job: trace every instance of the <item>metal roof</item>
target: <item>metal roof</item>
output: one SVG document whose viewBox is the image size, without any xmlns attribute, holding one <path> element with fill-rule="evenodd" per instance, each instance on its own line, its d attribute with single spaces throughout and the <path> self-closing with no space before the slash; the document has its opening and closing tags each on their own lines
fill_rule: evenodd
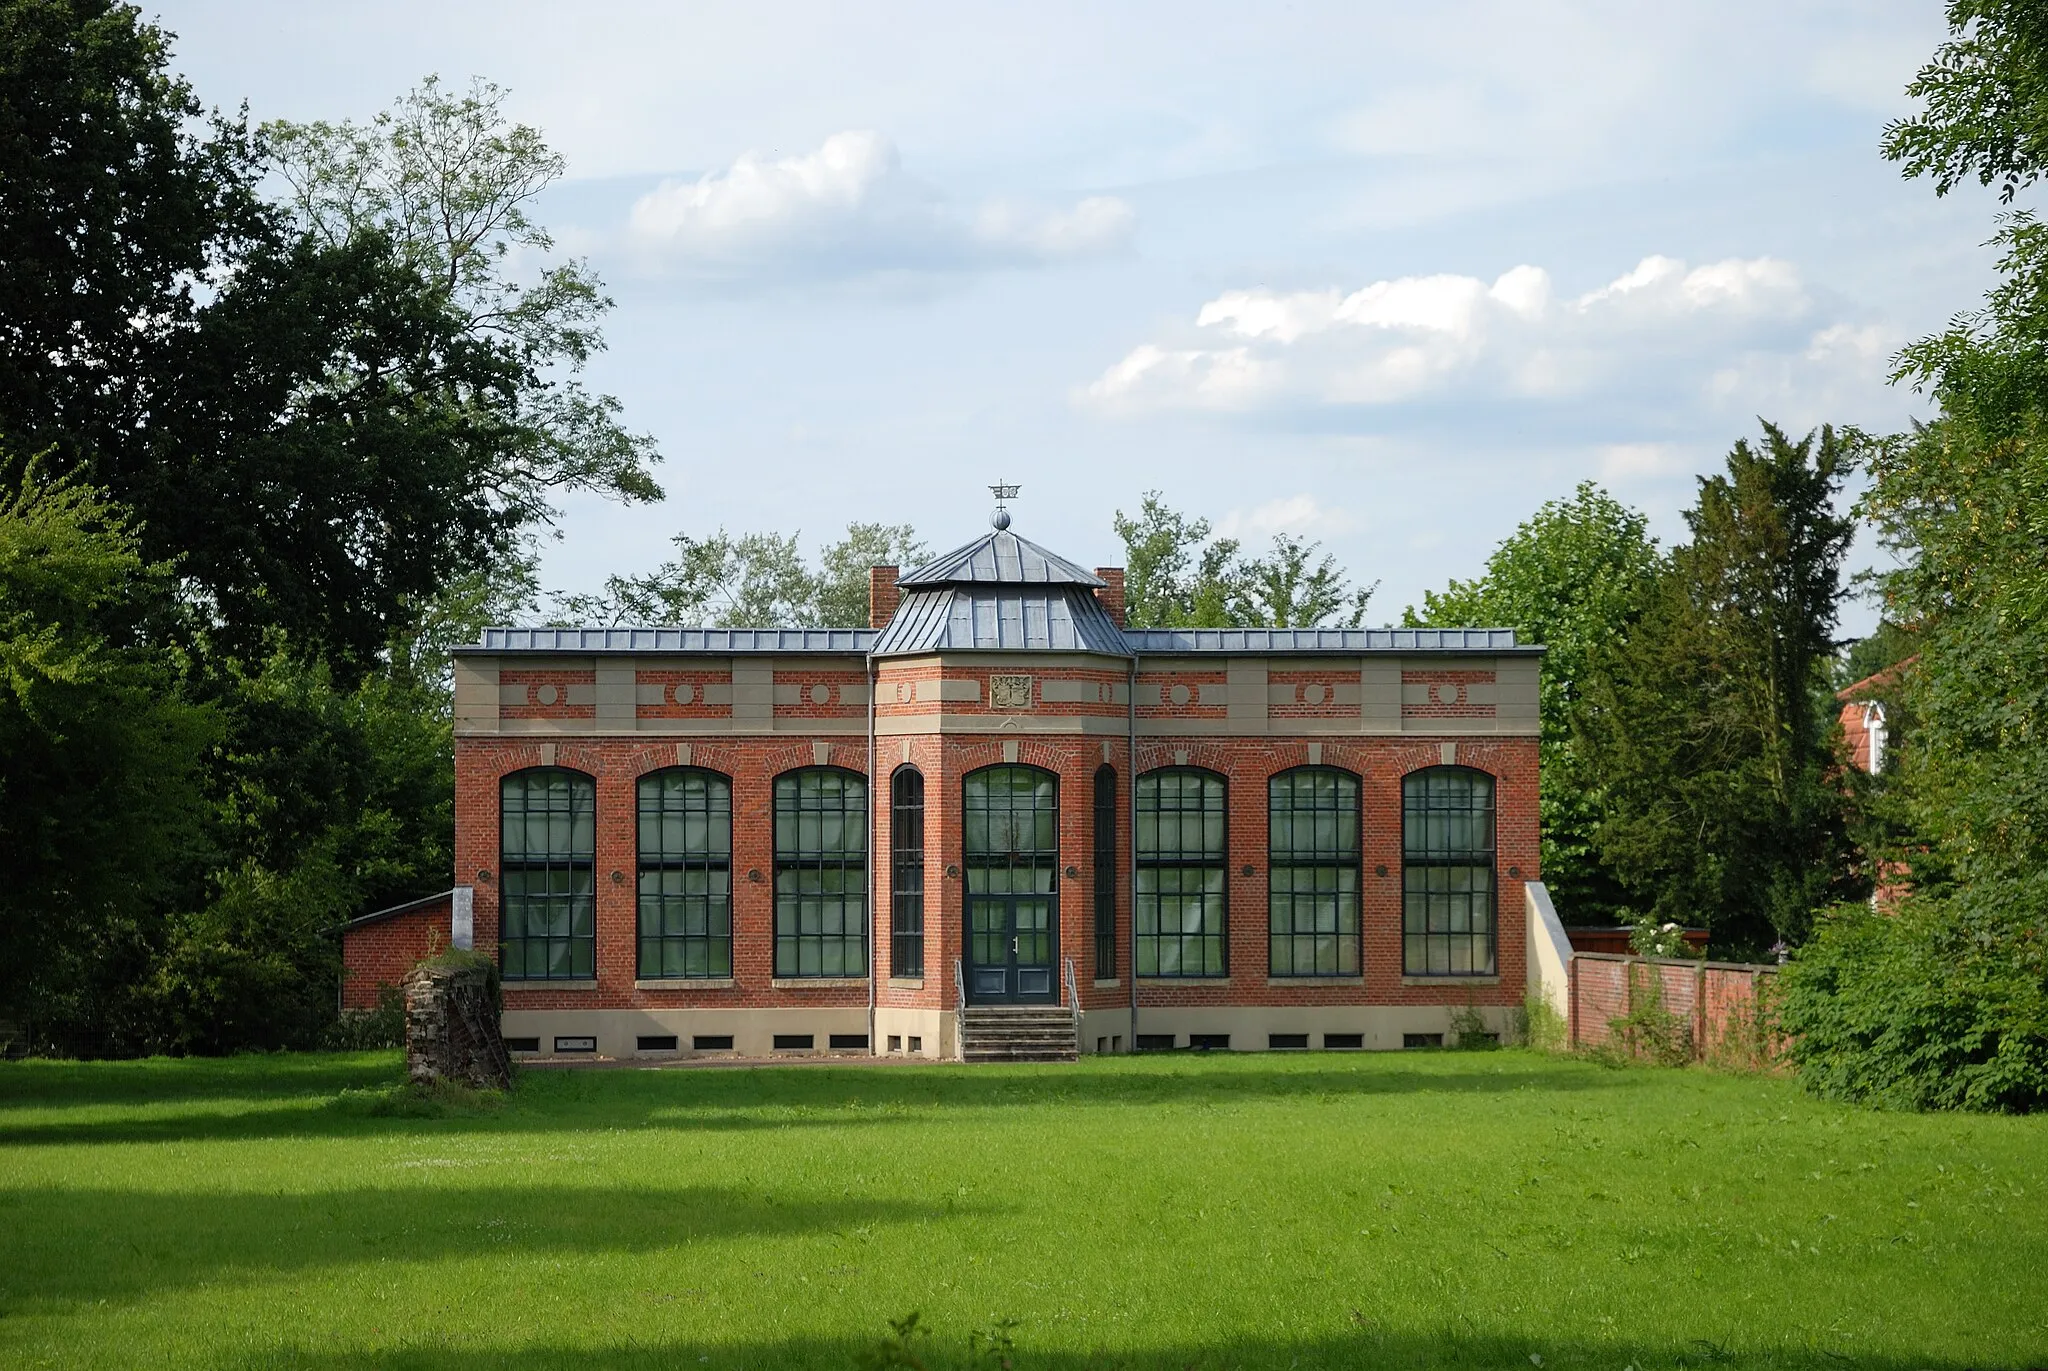
<svg viewBox="0 0 2048 1371">
<path fill-rule="evenodd" d="M 910 587 L 952 584 L 1032 584 L 1101 587 L 1107 583 L 1087 570 L 1011 532 L 999 528 L 898 578 L 899 586 Z"/>
<path fill-rule="evenodd" d="M 1514 629 L 1435 629 L 1431 628 L 1333 629 L 1125 629 L 1130 651 L 1155 655 L 1215 653 L 1355 653 L 1420 651 L 1541 653 L 1541 646 L 1518 643 Z"/>
<path fill-rule="evenodd" d="M 596 653 L 615 652 L 685 652 L 723 654 L 815 652 L 819 653 L 866 654 L 878 636 L 876 630 L 835 628 L 807 629 L 725 629 L 621 627 L 617 628 L 486 628 L 481 645 L 460 650 L 491 653 L 506 652 Z"/>
<path fill-rule="evenodd" d="M 872 649 L 877 656 L 942 651 L 993 650 L 1080 651 L 1127 657 L 1129 650 L 1124 636 L 1090 591 L 1080 588 L 1041 590 L 1005 587 L 949 586 L 916 590 L 904 598 L 890 624 Z"/>
<path fill-rule="evenodd" d="M 482 642 L 456 651 L 485 654 L 526 653 L 582 654 L 663 652 L 720 655 L 817 653 L 844 656 L 966 650 L 1079 651 L 1112 655 L 1351 654 L 1420 652 L 1541 654 L 1543 647 L 1519 643 L 1513 629 L 1118 629 L 1093 595 L 1077 587 L 1040 590 L 954 585 L 915 590 L 904 597 L 887 629 L 506 628 L 486 628 Z"/>
</svg>

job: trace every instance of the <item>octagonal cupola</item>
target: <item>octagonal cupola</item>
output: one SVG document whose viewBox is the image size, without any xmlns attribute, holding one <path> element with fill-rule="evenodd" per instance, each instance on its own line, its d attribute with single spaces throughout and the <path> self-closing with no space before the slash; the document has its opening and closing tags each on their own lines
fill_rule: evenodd
<svg viewBox="0 0 2048 1371">
<path fill-rule="evenodd" d="M 1008 510 L 997 509 L 992 531 L 897 578 L 902 598 L 872 650 L 877 657 L 952 651 L 1077 651 L 1123 656 L 1130 652 L 1121 631 L 1094 594 L 1108 582 L 1084 568 L 1010 531 Z"/>
</svg>

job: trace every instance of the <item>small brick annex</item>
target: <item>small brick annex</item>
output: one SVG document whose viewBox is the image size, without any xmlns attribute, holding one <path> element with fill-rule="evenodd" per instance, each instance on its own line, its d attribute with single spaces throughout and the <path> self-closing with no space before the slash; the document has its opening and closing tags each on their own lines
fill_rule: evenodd
<svg viewBox="0 0 2048 1371">
<path fill-rule="evenodd" d="M 594 795 L 595 973 L 576 980 L 505 982 L 505 1036 L 518 1048 L 620 1057 L 834 1050 L 952 1056 L 968 948 L 962 788 L 971 772 L 1001 764 L 1040 768 L 1057 779 L 1056 952 L 1062 1004 L 1071 975 L 1084 1052 L 1171 1045 L 1401 1047 L 1470 1008 L 1501 1029 L 1525 992 L 1524 885 L 1538 874 L 1537 654 L 1505 630 L 1126 630 L 1121 570 L 1083 571 L 1000 529 L 908 577 L 877 567 L 866 630 L 496 629 L 457 656 L 456 887 L 468 887 L 476 948 L 496 953 L 501 922 L 501 789 L 507 776 L 543 766 L 588 776 Z M 1133 777 L 1192 766 L 1223 778 L 1227 824 L 1223 975 L 1133 978 Z M 677 766 L 713 771 L 731 785 L 730 976 L 660 979 L 640 975 L 638 791 L 642 776 Z M 867 778 L 867 975 L 776 976 L 775 780 L 816 766 Z M 1493 778 L 1495 963 L 1489 974 L 1425 975 L 1403 965 L 1403 783 L 1412 773 L 1448 765 Z M 1295 767 L 1326 767 L 1355 776 L 1359 801 L 1357 973 L 1284 977 L 1268 966 L 1269 781 Z M 434 939 L 449 940 L 450 896 L 353 923 L 345 933 L 344 1006 L 367 1007 Z M 923 962 L 891 966 L 891 779 L 905 766 L 923 775 Z M 1095 786 L 1105 766 L 1116 775 L 1115 966 L 1096 966 Z"/>
</svg>

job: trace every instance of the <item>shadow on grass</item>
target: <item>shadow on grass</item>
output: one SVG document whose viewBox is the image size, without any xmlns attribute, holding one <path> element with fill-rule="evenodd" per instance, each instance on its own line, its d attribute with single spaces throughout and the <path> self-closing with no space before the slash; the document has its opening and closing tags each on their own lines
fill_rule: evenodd
<svg viewBox="0 0 2048 1371">
<path fill-rule="evenodd" d="M 171 1194 L 79 1188 L 0 1189 L 0 1248 L 7 1305 L 43 1300 L 81 1303 L 125 1299 L 247 1275 L 265 1277 L 366 1262 L 421 1262 L 542 1253 L 607 1254 L 665 1249 L 702 1240 L 766 1239 L 1004 1212 L 996 1207 L 958 1203 L 806 1198 L 799 1202 L 734 1187 L 573 1187 L 542 1185 L 466 1187 L 397 1185 L 299 1194 Z"/>
<path fill-rule="evenodd" d="M 43 1064 L 0 1069 L 0 1146 L 367 1136 L 410 1131 L 518 1133 L 597 1128 L 653 1128 L 686 1132 L 898 1124 L 935 1112 L 996 1108 L 1213 1107 L 1278 1100 L 1333 1103 L 1407 1095 L 1489 1095 L 1514 1091 L 1573 1092 L 1618 1090 L 1648 1077 L 1513 1053 L 1298 1058 L 1261 1055 L 1127 1059 L 1075 1065 L 1026 1066 L 570 1071 L 526 1072 L 506 1109 L 485 1115 L 426 1120 L 371 1118 L 336 1101 L 344 1088 L 389 1084 L 397 1075 L 396 1057 L 238 1059 L 224 1063 Z M 170 1112 L 106 1119 L 11 1119 L 10 1110 L 124 1105 L 192 1106 Z M 23 1089 L 16 1070 L 35 1078 Z"/>
<path fill-rule="evenodd" d="M 1356 1336 L 1300 1341 L 1255 1338 L 1151 1348 L 1134 1352 L 1034 1352 L 1024 1331 L 1008 1361 L 983 1349 L 975 1356 L 964 1337 L 919 1339 L 910 1345 L 911 1359 L 883 1356 L 883 1338 L 870 1341 L 816 1339 L 747 1344 L 670 1342 L 651 1345 L 635 1342 L 595 1350 L 563 1346 L 477 1350 L 448 1347 L 387 1347 L 351 1354 L 280 1349 L 242 1363 L 248 1368 L 292 1367 L 331 1371 L 371 1364 L 393 1371 L 651 1371 L 678 1368 L 793 1368 L 924 1367 L 928 1371 L 1015 1366 L 1016 1371 L 1152 1371 L 1234 1371 L 1238 1368 L 1431 1368 L 1615 1368 L 1770 1368 L 1774 1371 L 1837 1371 L 1849 1364 L 1867 1371 L 1958 1371 L 1983 1364 L 1941 1355 L 1876 1355 L 1830 1347 L 1766 1348 L 1735 1341 L 1566 1341 L 1548 1338 L 1360 1331 Z"/>
</svg>

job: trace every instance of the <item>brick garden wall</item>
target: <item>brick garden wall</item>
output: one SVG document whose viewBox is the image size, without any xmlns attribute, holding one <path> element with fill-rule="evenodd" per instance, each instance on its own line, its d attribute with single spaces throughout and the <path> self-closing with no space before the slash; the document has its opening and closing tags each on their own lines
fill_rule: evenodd
<svg viewBox="0 0 2048 1371">
<path fill-rule="evenodd" d="M 1695 1060 L 1747 1062 L 1776 1055 L 1780 1041 L 1760 1035 L 1759 997 L 1767 1001 L 1776 966 L 1657 959 L 1596 953 L 1576 953 L 1569 965 L 1570 1041 L 1574 1047 L 1601 1048 L 1614 1043 L 1613 1021 L 1626 1017 L 1656 987 L 1661 990 L 1663 1010 L 1684 1025 Z"/>
</svg>

